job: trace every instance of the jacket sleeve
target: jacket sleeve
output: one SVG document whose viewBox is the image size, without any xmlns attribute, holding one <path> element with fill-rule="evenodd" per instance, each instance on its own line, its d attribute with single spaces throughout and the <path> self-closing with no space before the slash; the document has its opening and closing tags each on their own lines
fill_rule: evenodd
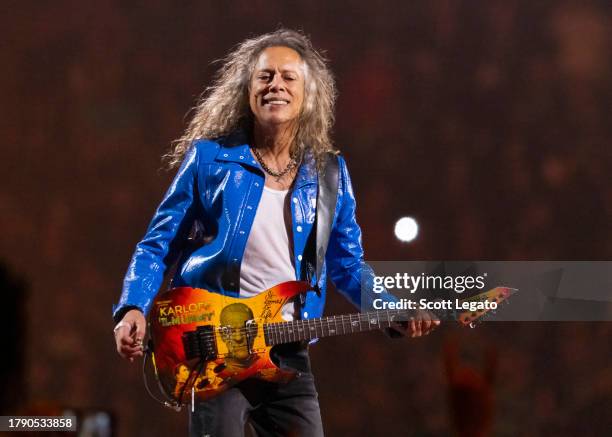
<svg viewBox="0 0 612 437">
<path fill-rule="evenodd" d="M 374 299 L 381 299 L 385 301 L 397 301 L 395 297 L 385 291 L 381 293 L 373 293 L 375 272 L 364 260 L 361 230 L 356 219 L 356 203 L 345 160 L 338 155 L 339 165 L 339 188 L 336 209 L 336 217 L 331 233 L 326 258 L 326 263 L 329 276 L 336 288 L 356 306 L 364 311 L 371 310 Z"/>
<path fill-rule="evenodd" d="M 123 282 L 123 290 L 118 304 L 113 306 L 113 317 L 117 320 L 127 309 L 135 308 L 140 310 L 146 315 L 159 288 L 163 282 L 164 274 L 176 259 L 191 227 L 198 196 L 197 191 L 198 167 L 197 144 L 194 144 L 187 152 L 182 164 L 153 217 L 145 235 L 136 247 Z"/>
</svg>

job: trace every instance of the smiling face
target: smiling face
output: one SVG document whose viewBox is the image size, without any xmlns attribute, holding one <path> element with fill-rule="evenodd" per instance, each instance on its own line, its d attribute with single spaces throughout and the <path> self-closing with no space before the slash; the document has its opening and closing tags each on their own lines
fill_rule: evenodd
<svg viewBox="0 0 612 437">
<path fill-rule="evenodd" d="M 300 56 L 295 50 L 287 47 L 268 47 L 261 53 L 256 64 L 250 81 L 249 100 L 250 108 L 258 124 L 263 127 L 269 127 L 290 126 L 297 121 L 304 99 L 305 65 Z"/>
</svg>

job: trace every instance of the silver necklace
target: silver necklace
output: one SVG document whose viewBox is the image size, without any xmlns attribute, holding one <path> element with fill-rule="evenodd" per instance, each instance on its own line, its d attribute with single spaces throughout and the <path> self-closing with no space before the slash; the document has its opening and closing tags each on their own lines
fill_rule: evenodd
<svg viewBox="0 0 612 437">
<path fill-rule="evenodd" d="M 292 155 L 290 160 L 286 167 L 282 171 L 276 172 L 266 165 L 262 157 L 256 148 L 252 148 L 253 153 L 257 159 L 264 171 L 268 174 L 274 177 L 279 178 L 283 177 L 285 175 L 290 171 L 296 167 L 298 163 L 295 157 Z"/>
</svg>

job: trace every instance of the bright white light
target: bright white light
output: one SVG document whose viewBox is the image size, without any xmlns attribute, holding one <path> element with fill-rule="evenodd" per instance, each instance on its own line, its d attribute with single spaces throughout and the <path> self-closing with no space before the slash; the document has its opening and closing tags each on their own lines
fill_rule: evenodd
<svg viewBox="0 0 612 437">
<path fill-rule="evenodd" d="M 409 242 L 415 239 L 418 234 L 418 224 L 413 218 L 409 217 L 403 217 L 396 222 L 394 231 L 397 238 L 401 241 L 405 242 Z"/>
</svg>

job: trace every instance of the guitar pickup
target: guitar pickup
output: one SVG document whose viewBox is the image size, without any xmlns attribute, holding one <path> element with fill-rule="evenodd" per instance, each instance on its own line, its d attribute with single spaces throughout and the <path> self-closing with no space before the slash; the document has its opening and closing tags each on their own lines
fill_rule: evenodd
<svg viewBox="0 0 612 437">
<path fill-rule="evenodd" d="M 223 371 L 227 366 L 225 363 L 222 363 L 218 365 L 212 370 L 217 374 Z"/>
<path fill-rule="evenodd" d="M 210 325 L 198 326 L 195 331 L 187 331 L 182 334 L 182 340 L 186 358 L 188 360 L 197 358 L 207 361 L 213 360 L 217 358 L 216 336 L 215 335 L 214 326 Z"/>
</svg>

